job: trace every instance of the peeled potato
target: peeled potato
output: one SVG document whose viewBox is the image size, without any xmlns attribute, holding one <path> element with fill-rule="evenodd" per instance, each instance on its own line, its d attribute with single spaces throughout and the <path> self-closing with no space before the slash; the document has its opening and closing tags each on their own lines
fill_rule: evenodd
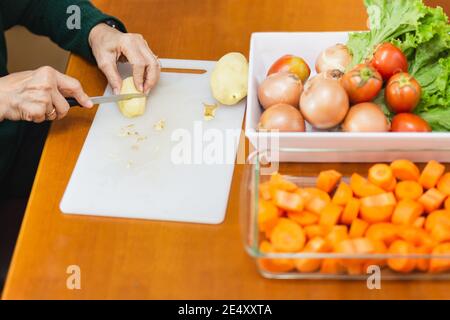
<svg viewBox="0 0 450 320">
<path fill-rule="evenodd" d="M 120 110 L 124 116 L 130 118 L 139 116 L 145 113 L 146 106 L 146 97 L 136 98 L 128 100 L 119 101 L 118 104 Z M 140 93 L 136 88 L 134 84 L 133 77 L 129 77 L 124 80 L 123 81 L 121 90 L 120 94 L 129 94 Z"/>
<path fill-rule="evenodd" d="M 227 105 L 234 105 L 247 96 L 248 80 L 248 63 L 245 57 L 240 53 L 228 53 L 218 61 L 212 73 L 210 84 L 214 98 L 222 104 Z"/>
</svg>

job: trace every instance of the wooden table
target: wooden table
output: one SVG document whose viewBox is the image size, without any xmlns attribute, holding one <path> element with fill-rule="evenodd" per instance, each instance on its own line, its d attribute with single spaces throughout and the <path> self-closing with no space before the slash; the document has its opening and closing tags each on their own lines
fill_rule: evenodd
<svg viewBox="0 0 450 320">
<path fill-rule="evenodd" d="M 222 225 L 213 226 L 91 217 L 64 216 L 58 206 L 96 111 L 71 110 L 70 115 L 62 121 L 54 123 L 45 148 L 3 295 L 3 299 L 96 299 L 111 298 L 208 299 L 225 298 L 248 299 L 417 299 L 450 298 L 447 282 L 384 282 L 381 290 L 368 290 L 364 282 L 281 281 L 265 280 L 258 275 L 254 263 L 244 251 L 241 240 L 238 212 L 240 182 L 244 166 L 238 165 L 235 171 L 226 219 Z M 240 51 L 248 55 L 250 34 L 256 31 L 312 31 L 357 30 L 365 28 L 366 17 L 361 0 L 282 0 L 97 0 L 96 4 L 103 10 L 122 19 L 131 32 L 141 32 L 160 57 L 194 59 L 217 59 L 227 51 Z M 90 95 L 101 95 L 107 82 L 99 71 L 79 58 L 71 56 L 66 73 L 79 79 Z M 81 266 L 82 290 L 66 290 L 66 268 L 73 264 Z M 446 11 L 450 13 L 450 4 L 442 0 L 428 2 L 446 4 Z"/>
</svg>

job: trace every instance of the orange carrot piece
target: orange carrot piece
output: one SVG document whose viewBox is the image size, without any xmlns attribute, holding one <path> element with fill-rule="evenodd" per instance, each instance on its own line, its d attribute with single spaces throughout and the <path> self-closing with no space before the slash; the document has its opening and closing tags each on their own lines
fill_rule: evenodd
<svg viewBox="0 0 450 320">
<path fill-rule="evenodd" d="M 397 160 L 393 162 L 392 162 L 390 166 L 396 179 L 403 181 L 406 180 L 411 180 L 416 181 L 419 179 L 420 175 L 420 171 L 418 167 L 412 162 L 409 160 L 400 159 L 402 160 Z"/>
<path fill-rule="evenodd" d="M 344 206 L 351 200 L 353 196 L 353 192 L 351 188 L 347 183 L 343 182 L 341 182 L 334 195 L 332 199 L 332 202 L 337 205 Z"/>
<path fill-rule="evenodd" d="M 450 258 L 445 258 L 435 257 L 430 260 L 429 272 L 433 273 L 437 273 L 444 272 L 450 270 Z M 450 243 L 445 243 L 438 245 L 433 249 L 432 254 L 437 256 L 442 255 L 446 256 L 446 257 L 450 256 Z"/>
<path fill-rule="evenodd" d="M 270 183 L 271 182 L 267 181 L 265 182 L 260 184 L 259 187 L 259 196 L 264 200 L 269 201 L 271 200 Z"/>
<path fill-rule="evenodd" d="M 277 223 L 279 215 L 278 212 L 278 208 L 272 203 L 271 202 L 260 199 L 258 203 L 258 223 L 259 229 L 262 233 L 266 231 Z"/>
<path fill-rule="evenodd" d="M 325 202 L 327 203 L 331 201 L 330 195 L 327 193 L 317 188 L 302 188 L 304 189 L 299 189 L 295 192 L 298 194 L 304 199 L 304 203 L 307 204 L 315 197 L 319 197 L 320 198 Z"/>
<path fill-rule="evenodd" d="M 324 171 L 320 172 L 317 181 L 317 188 L 325 192 L 329 193 L 333 191 L 341 179 L 343 175 L 335 170 L 326 170 L 328 171 Z"/>
<path fill-rule="evenodd" d="M 349 255 L 360 254 L 369 254 L 375 252 L 375 248 L 372 241 L 366 238 L 358 238 L 356 239 L 350 239 L 341 241 L 337 246 L 335 250 L 337 254 L 338 253 Z M 345 259 L 343 258 L 338 260 L 346 269 L 349 274 L 360 274 L 364 272 L 363 268 L 367 260 L 361 259 Z"/>
<path fill-rule="evenodd" d="M 370 168 L 369 171 L 368 180 L 373 184 L 385 190 L 392 187 L 392 184 L 395 178 L 394 177 L 392 170 L 389 165 L 383 164 L 376 164 Z"/>
<path fill-rule="evenodd" d="M 316 214 L 321 215 L 322 211 L 326 208 L 329 203 L 322 198 L 318 196 L 313 196 L 313 197 L 306 205 L 306 210 Z"/>
<path fill-rule="evenodd" d="M 441 193 L 447 195 L 445 196 L 450 196 L 450 173 L 445 173 L 440 179 L 437 185 L 437 188 Z"/>
<path fill-rule="evenodd" d="M 270 239 L 274 249 L 278 252 L 297 252 L 303 249 L 306 241 L 306 237 L 303 228 L 296 223 L 289 219 L 285 218 L 281 218 L 278 223 L 272 231 Z"/>
<path fill-rule="evenodd" d="M 397 184 L 397 181 L 394 177 L 389 184 L 383 189 L 387 192 L 394 192 L 396 188 Z"/>
<path fill-rule="evenodd" d="M 404 273 L 408 273 L 414 270 L 416 266 L 416 263 L 415 259 L 401 258 L 389 258 L 387 262 L 388 266 L 394 271 Z M 409 243 L 403 240 L 398 240 L 393 242 L 389 248 L 388 253 L 393 254 L 399 254 L 406 255 L 415 253 L 415 248 Z"/>
<path fill-rule="evenodd" d="M 423 189 L 422 185 L 415 181 L 407 180 L 398 183 L 395 189 L 395 193 L 398 200 L 410 199 L 411 200 L 417 200 L 421 197 L 423 193 Z"/>
<path fill-rule="evenodd" d="M 446 197 L 438 190 L 434 188 L 431 188 L 420 197 L 418 201 L 424 206 L 426 213 L 430 213 L 439 209 L 442 205 Z"/>
<path fill-rule="evenodd" d="M 349 225 L 358 217 L 360 209 L 360 200 L 355 198 L 351 198 L 345 207 L 343 213 L 342 213 L 340 222 L 343 224 Z"/>
<path fill-rule="evenodd" d="M 397 205 L 392 216 L 392 223 L 399 225 L 412 225 L 416 220 L 418 218 L 423 214 L 424 210 L 423 205 L 413 200 L 406 199 L 400 201 Z"/>
<path fill-rule="evenodd" d="M 320 215 L 319 224 L 331 227 L 337 224 L 341 215 L 343 208 L 340 206 L 336 205 L 332 203 L 330 203 L 326 205 L 326 206 L 322 211 Z"/>
<path fill-rule="evenodd" d="M 431 236 L 435 242 L 439 243 L 446 242 L 450 241 L 450 226 L 445 224 L 436 224 L 433 228 L 431 232 Z"/>
<path fill-rule="evenodd" d="M 312 258 L 304 258 L 300 259 L 295 259 L 295 266 L 298 271 L 303 273 L 307 273 L 314 272 L 320 269 L 322 259 Z M 331 251 L 331 247 L 328 244 L 322 237 L 316 237 L 310 240 L 309 240 L 302 252 L 305 253 L 323 253 Z"/>
<path fill-rule="evenodd" d="M 335 225 L 337 226 L 333 226 L 325 238 L 330 245 L 334 248 L 336 248 L 338 243 L 349 238 L 347 226 L 339 225 Z"/>
<path fill-rule="evenodd" d="M 367 238 L 377 241 L 382 241 L 388 246 L 393 242 L 398 239 L 398 228 L 392 224 L 390 223 L 378 223 L 370 225 L 365 234 Z"/>
<path fill-rule="evenodd" d="M 304 208 L 304 203 L 303 199 L 299 194 L 285 191 L 283 190 L 275 190 L 273 194 L 273 201 L 276 206 L 287 211 L 296 212 L 302 212 Z"/>
<path fill-rule="evenodd" d="M 366 270 L 372 265 L 376 265 L 380 267 L 380 268 L 385 266 L 387 262 L 386 259 L 375 258 L 373 259 L 369 259 L 364 262 L 364 266 L 363 269 Z M 371 240 L 375 250 L 374 253 L 379 254 L 383 254 L 387 253 L 388 249 L 386 245 L 383 241 L 377 240 Z"/>
<path fill-rule="evenodd" d="M 306 236 L 308 239 L 312 239 L 318 237 L 322 237 L 322 238 L 326 237 L 329 232 L 330 229 L 328 227 L 321 225 L 312 225 L 304 227 L 304 229 Z"/>
<path fill-rule="evenodd" d="M 286 191 L 291 192 L 293 192 L 298 189 L 298 186 L 294 183 L 286 179 L 281 175 L 278 173 L 273 173 L 270 179 L 269 184 L 272 189 L 277 189 Z"/>
<path fill-rule="evenodd" d="M 369 225 L 370 224 L 365 221 L 360 219 L 354 219 L 352 223 L 350 228 L 349 235 L 350 238 L 359 238 L 363 237 L 365 233 L 369 226 Z"/>
<path fill-rule="evenodd" d="M 361 205 L 360 212 L 362 219 L 370 223 L 375 223 L 391 221 L 390 220 L 393 212 L 395 208 L 396 202 L 395 196 L 391 193 L 384 193 L 378 195 L 367 197 L 361 199 Z"/>
<path fill-rule="evenodd" d="M 351 177 L 350 185 L 353 191 L 353 193 L 359 197 L 366 197 L 381 194 L 386 192 L 381 188 L 371 183 L 360 175 L 356 173 L 354 173 Z"/>
<path fill-rule="evenodd" d="M 293 259 L 273 259 L 263 258 L 258 260 L 258 265 L 259 263 L 260 268 L 266 271 L 274 273 L 283 273 L 291 271 L 295 268 L 294 261 Z M 271 243 L 267 241 L 263 241 L 260 245 L 260 251 L 263 253 L 276 253 Z"/>
<path fill-rule="evenodd" d="M 410 243 L 414 246 L 432 245 L 434 242 L 431 236 L 424 230 L 420 228 L 416 228 L 412 226 L 399 226 L 397 234 L 399 238 Z"/>
<path fill-rule="evenodd" d="M 426 189 L 430 189 L 435 187 L 445 171 L 445 166 L 434 160 L 432 160 L 428 162 L 428 163 L 422 172 L 422 173 L 419 179 L 419 183 Z"/>
<path fill-rule="evenodd" d="M 277 219 L 272 221 L 271 222 L 270 224 L 266 224 L 264 228 L 264 233 L 267 239 L 270 239 L 272 232 L 278 223 L 280 218 Z"/>
<path fill-rule="evenodd" d="M 450 211 L 450 196 L 445 200 L 444 207 L 445 209 L 449 211 Z"/>
<path fill-rule="evenodd" d="M 429 214 L 426 219 L 425 226 L 425 230 L 429 232 L 431 232 L 436 225 L 441 224 L 445 225 L 450 226 L 450 211 L 446 210 L 438 210 Z"/>
<path fill-rule="evenodd" d="M 302 226 L 307 226 L 317 224 L 319 220 L 319 216 L 313 213 L 306 211 L 302 211 L 304 212 L 288 212 L 287 216 L 289 218 L 297 223 Z"/>
<path fill-rule="evenodd" d="M 419 228 L 423 228 L 425 226 L 426 218 L 427 217 L 422 216 L 420 217 L 419 217 L 414 221 L 412 225 L 413 225 L 413 227 Z"/>
<path fill-rule="evenodd" d="M 323 259 L 321 266 L 320 273 L 327 274 L 341 274 L 346 271 L 344 267 L 343 267 L 338 259 L 334 259 L 330 258 L 328 259 Z"/>
<path fill-rule="evenodd" d="M 430 264 L 430 259 L 428 258 L 420 258 L 416 260 L 416 269 L 422 272 L 428 272 Z M 433 247 L 428 245 L 424 245 L 416 248 L 416 253 L 419 254 L 431 254 Z"/>
</svg>

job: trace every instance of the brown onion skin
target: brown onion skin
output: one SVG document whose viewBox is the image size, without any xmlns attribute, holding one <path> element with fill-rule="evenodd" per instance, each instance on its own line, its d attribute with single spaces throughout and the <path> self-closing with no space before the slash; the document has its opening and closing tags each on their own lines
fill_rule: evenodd
<svg viewBox="0 0 450 320">
<path fill-rule="evenodd" d="M 347 67 L 352 61 L 352 57 L 346 45 L 341 44 L 337 44 L 333 46 L 328 48 L 321 53 L 316 61 L 315 67 L 318 74 L 319 73 L 325 72 L 336 69 L 342 71 L 340 72 L 345 72 Z"/>
<path fill-rule="evenodd" d="M 373 103 L 361 103 L 352 107 L 349 112 L 344 122 L 342 127 L 343 131 L 348 132 L 388 132 L 390 129 L 390 125 L 388 120 L 379 106 Z"/>
<path fill-rule="evenodd" d="M 337 80 L 320 77 L 316 77 L 307 82 L 303 93 L 300 100 L 300 110 L 306 121 L 307 121 L 313 126 L 318 129 L 330 129 L 340 124 L 345 118 L 350 106 L 348 96 L 344 89 Z"/>
<path fill-rule="evenodd" d="M 277 104 L 284 103 L 297 107 L 303 90 L 303 85 L 300 79 L 296 75 L 284 72 L 280 73 L 276 73 L 269 76 L 262 82 L 258 89 L 258 95 L 259 101 L 263 108 L 267 109 Z"/>
<path fill-rule="evenodd" d="M 277 104 L 272 106 L 264 112 L 261 116 L 259 126 L 259 130 L 263 131 L 266 130 L 277 130 L 281 132 L 305 132 L 305 122 L 299 110 L 291 105 L 285 104 Z"/>
</svg>

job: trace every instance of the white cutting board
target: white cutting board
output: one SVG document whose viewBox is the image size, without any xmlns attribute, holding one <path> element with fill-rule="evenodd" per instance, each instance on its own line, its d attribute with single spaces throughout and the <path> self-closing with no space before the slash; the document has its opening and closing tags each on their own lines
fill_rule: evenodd
<svg viewBox="0 0 450 320">
<path fill-rule="evenodd" d="M 141 117 L 130 119 L 123 117 L 115 103 L 100 105 L 93 122 L 60 205 L 61 211 L 67 214 L 87 215 L 218 224 L 224 220 L 239 140 L 239 135 L 224 136 L 226 132 L 240 133 L 245 109 L 245 100 L 238 105 L 231 107 L 219 106 L 214 120 L 205 121 L 203 114 L 204 108 L 203 103 L 211 104 L 216 103 L 210 92 L 209 79 L 215 62 L 209 61 L 181 60 L 161 59 L 164 68 L 198 69 L 207 70 L 202 74 L 174 73 L 162 73 L 157 87 L 153 89 L 148 99 L 146 113 Z M 131 74 L 129 65 L 118 66 L 123 79 Z M 184 158 L 173 158 L 172 154 L 174 147 L 178 150 L 182 149 Z M 155 130 L 154 125 L 161 120 L 165 120 L 165 128 L 161 131 Z M 137 131 L 139 136 L 123 136 L 123 131 Z M 111 95 L 111 88 L 105 89 L 105 95 Z M 136 142 L 138 137 L 148 138 Z M 125 129 L 129 125 L 133 126 Z"/>
</svg>

